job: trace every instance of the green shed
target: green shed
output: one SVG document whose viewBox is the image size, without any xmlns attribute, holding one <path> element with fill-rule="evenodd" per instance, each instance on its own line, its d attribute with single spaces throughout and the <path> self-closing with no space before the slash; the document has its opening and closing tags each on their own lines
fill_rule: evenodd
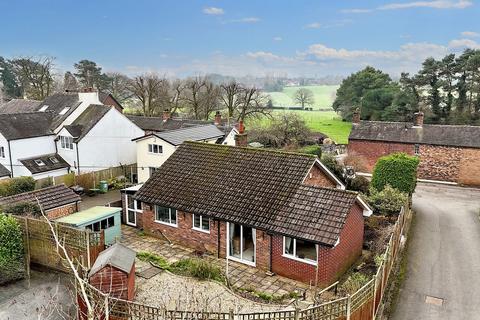
<svg viewBox="0 0 480 320">
<path fill-rule="evenodd" d="M 116 207 L 112 207 L 96 206 L 61 218 L 56 220 L 56 222 L 67 224 L 80 229 L 89 229 L 97 232 L 104 229 L 105 245 L 110 245 L 115 243 L 117 238 L 121 238 L 121 216 L 122 208 Z"/>
</svg>

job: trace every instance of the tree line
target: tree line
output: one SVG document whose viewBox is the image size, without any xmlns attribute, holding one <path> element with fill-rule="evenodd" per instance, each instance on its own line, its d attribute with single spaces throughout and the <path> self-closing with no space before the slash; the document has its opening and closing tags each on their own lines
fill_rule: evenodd
<svg viewBox="0 0 480 320">
<path fill-rule="evenodd" d="M 429 123 L 452 124 L 475 124 L 480 125 L 480 50 L 466 49 L 461 55 L 449 54 L 441 59 L 427 58 L 423 63 L 421 68 L 416 74 L 402 73 L 399 81 L 393 81 L 389 75 L 372 67 L 367 67 L 345 79 L 338 90 L 336 99 L 333 104 L 334 110 L 340 113 L 343 119 L 351 120 L 353 110 L 360 108 L 362 119 L 369 120 L 398 121 L 411 121 L 414 112 L 421 111 L 425 112 L 425 122 Z"/>
<path fill-rule="evenodd" d="M 268 97 L 258 87 L 245 85 L 233 79 L 220 83 L 216 83 L 210 80 L 208 76 L 200 76 L 183 79 L 169 79 L 154 73 L 146 73 L 132 77 L 116 72 L 103 72 L 101 67 L 93 61 L 87 60 L 82 60 L 74 64 L 74 71 L 68 71 L 61 75 L 56 72 L 54 58 L 46 56 L 40 57 L 26 57 L 7 59 L 0 57 L 0 83 L 2 87 L 0 100 L 9 100 L 15 98 L 26 98 L 36 100 L 42 100 L 54 93 L 79 90 L 83 88 L 94 88 L 105 93 L 109 93 L 119 102 L 134 106 L 138 113 L 148 116 L 158 116 L 165 110 L 169 110 L 174 113 L 181 112 L 195 119 L 209 120 L 213 113 L 220 110 L 224 111 L 229 119 L 236 121 L 270 114 Z"/>
</svg>

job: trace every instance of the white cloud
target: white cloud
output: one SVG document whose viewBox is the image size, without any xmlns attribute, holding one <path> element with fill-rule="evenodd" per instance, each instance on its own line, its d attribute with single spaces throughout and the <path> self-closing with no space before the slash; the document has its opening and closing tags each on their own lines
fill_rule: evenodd
<svg viewBox="0 0 480 320">
<path fill-rule="evenodd" d="M 471 39 L 454 39 L 449 42 L 449 47 L 453 49 L 456 49 L 461 48 L 459 49 L 465 48 L 480 49 L 480 44 L 475 41 Z"/>
<path fill-rule="evenodd" d="M 460 0 L 456 1 L 452 0 L 436 0 L 432 1 L 418 1 L 399 3 L 390 3 L 374 8 L 361 8 L 345 9 L 340 12 L 347 13 L 366 13 L 371 12 L 377 10 L 396 10 L 403 9 L 420 8 L 443 9 L 464 9 L 473 5 L 473 2 L 468 0 Z"/>
<path fill-rule="evenodd" d="M 322 27 L 322 25 L 318 22 L 314 22 L 312 23 L 311 23 L 305 26 L 305 28 L 310 29 L 317 29 Z"/>
<path fill-rule="evenodd" d="M 281 41 L 284 39 L 282 37 L 278 36 L 272 38 L 274 39 L 272 40 L 277 41 Z"/>
<path fill-rule="evenodd" d="M 228 22 L 235 23 L 256 23 L 260 21 L 261 21 L 261 19 L 257 17 L 244 17 L 246 18 L 236 19 L 231 20 Z"/>
<path fill-rule="evenodd" d="M 222 15 L 224 14 L 224 10 L 222 8 L 214 7 L 207 7 L 203 9 L 202 12 L 208 15 Z"/>
<path fill-rule="evenodd" d="M 480 35 L 480 33 L 471 31 L 463 31 L 465 32 L 461 32 L 461 35 L 465 37 L 479 37 Z"/>
</svg>

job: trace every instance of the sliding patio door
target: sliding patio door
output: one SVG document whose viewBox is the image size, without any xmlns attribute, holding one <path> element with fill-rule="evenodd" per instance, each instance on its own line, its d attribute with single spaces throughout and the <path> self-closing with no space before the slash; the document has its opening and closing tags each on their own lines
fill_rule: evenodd
<svg viewBox="0 0 480 320">
<path fill-rule="evenodd" d="M 255 233 L 255 229 L 245 226 L 233 223 L 227 223 L 227 234 L 228 232 L 227 240 L 228 256 L 232 259 L 246 264 L 255 265 L 256 240 Z"/>
</svg>

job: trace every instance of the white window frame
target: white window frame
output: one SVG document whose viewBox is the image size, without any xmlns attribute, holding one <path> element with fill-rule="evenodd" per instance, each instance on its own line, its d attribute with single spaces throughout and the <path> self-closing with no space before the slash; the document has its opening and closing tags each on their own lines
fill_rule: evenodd
<svg viewBox="0 0 480 320">
<path fill-rule="evenodd" d="M 66 150 L 73 150 L 73 137 L 63 136 L 59 136 L 60 148 Z"/>
<path fill-rule="evenodd" d="M 173 208 L 160 206 L 155 205 L 154 208 L 154 221 L 157 223 L 166 225 L 174 227 L 178 227 L 178 213 L 176 209 L 171 209 Z M 157 220 L 157 207 L 169 208 L 169 221 L 171 222 L 160 221 L 162 220 Z M 176 220 L 175 218 L 176 223 L 171 223 L 172 219 L 172 210 L 175 210 L 175 214 Z"/>
<path fill-rule="evenodd" d="M 420 144 L 414 144 L 414 154 L 417 156 L 421 155 L 420 154 Z"/>
<path fill-rule="evenodd" d="M 50 107 L 47 105 L 43 105 L 39 110 L 39 112 L 44 112 Z"/>
<path fill-rule="evenodd" d="M 44 161 L 40 159 L 34 159 L 35 164 L 40 167 L 40 166 L 44 166 L 46 165 Z"/>
<path fill-rule="evenodd" d="M 155 155 L 159 155 L 163 154 L 163 145 L 155 144 L 148 144 L 148 153 L 151 154 Z M 154 152 L 154 147 L 155 145 L 158 149 L 156 150 L 159 152 Z"/>
<path fill-rule="evenodd" d="M 125 200 L 126 214 L 125 221 L 127 225 L 136 226 L 137 226 L 137 219 L 136 214 L 139 213 L 143 213 L 143 210 L 141 209 L 141 205 L 139 205 L 138 200 L 134 199 L 133 198 L 133 202 L 134 208 L 129 208 L 128 199 L 129 196 L 133 196 L 133 194 L 129 194 L 125 193 Z M 133 223 L 128 221 L 130 220 L 128 218 L 129 211 L 134 213 L 134 217 L 135 221 Z"/>
<path fill-rule="evenodd" d="M 241 244 L 241 258 L 238 258 L 234 256 L 230 255 L 230 224 L 235 224 L 233 223 L 227 222 L 227 227 L 226 248 L 226 254 L 227 264 L 229 259 L 238 262 L 255 267 L 256 265 L 257 259 L 256 250 L 257 252 L 256 230 L 255 228 L 252 228 L 252 236 L 254 244 L 254 262 L 246 260 L 243 259 L 243 232 L 244 225 L 239 224 L 237 225 L 240 225 L 240 239 L 242 239 L 240 242 Z"/>
<path fill-rule="evenodd" d="M 65 115 L 70 109 L 70 107 L 64 107 L 59 114 L 60 115 Z"/>
<path fill-rule="evenodd" d="M 197 231 L 210 234 L 210 218 L 202 215 L 197 215 L 200 219 L 200 227 L 196 227 L 195 224 L 195 214 L 192 214 L 192 229 Z M 203 224 L 203 219 L 205 218 L 209 220 L 208 226 L 208 230 L 206 230 L 202 228 Z"/>
<path fill-rule="evenodd" d="M 296 256 L 296 242 L 297 238 L 290 237 L 287 238 L 291 238 L 294 242 L 294 246 L 293 255 L 289 254 L 286 253 L 286 247 L 285 249 L 286 242 L 286 238 L 284 235 L 283 237 L 283 246 L 282 256 L 286 258 L 301 262 L 312 265 L 317 266 L 318 264 L 318 244 L 315 244 L 316 252 L 316 261 L 315 261 L 308 259 L 303 259 Z"/>
<path fill-rule="evenodd" d="M 5 156 L 5 150 L 4 146 L 0 146 L 0 158 L 3 158 L 4 160 Z"/>
</svg>

